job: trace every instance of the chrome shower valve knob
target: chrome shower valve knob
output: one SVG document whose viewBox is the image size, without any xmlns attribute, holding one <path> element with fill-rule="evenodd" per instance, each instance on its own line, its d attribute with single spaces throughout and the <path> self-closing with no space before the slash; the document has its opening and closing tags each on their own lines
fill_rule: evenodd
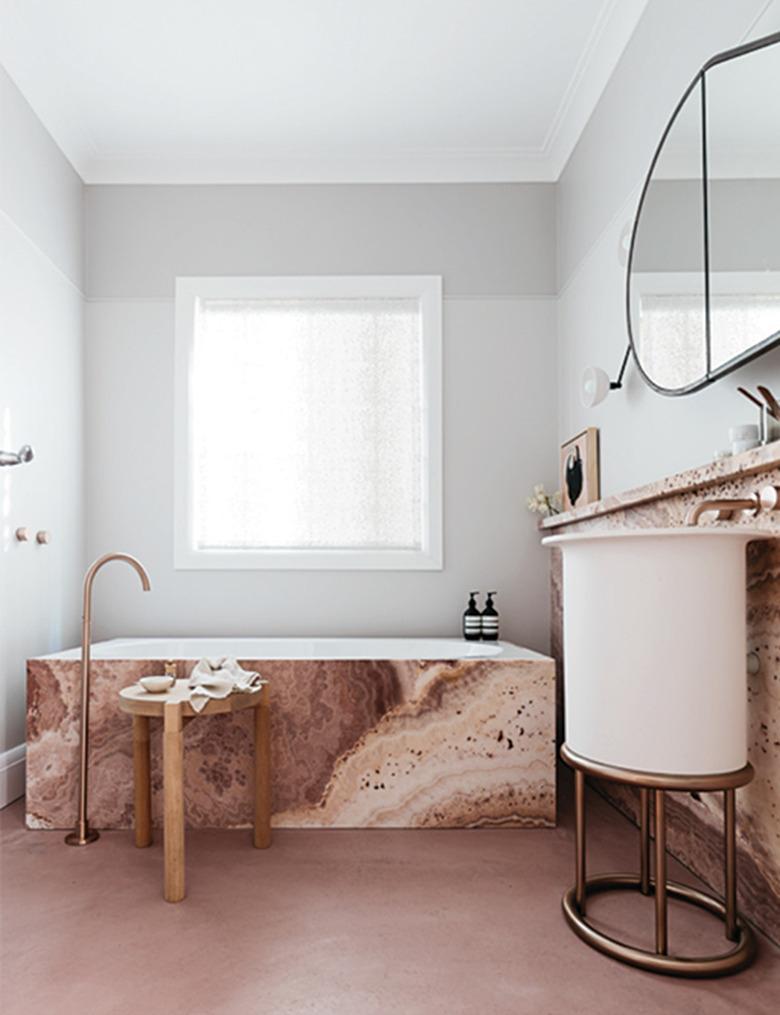
<svg viewBox="0 0 780 1015">
<path fill-rule="evenodd" d="M 28 463 L 34 458 L 34 453 L 33 448 L 29 445 L 23 445 L 18 452 L 9 452 L 0 450 L 0 466 L 11 466 Z"/>
</svg>

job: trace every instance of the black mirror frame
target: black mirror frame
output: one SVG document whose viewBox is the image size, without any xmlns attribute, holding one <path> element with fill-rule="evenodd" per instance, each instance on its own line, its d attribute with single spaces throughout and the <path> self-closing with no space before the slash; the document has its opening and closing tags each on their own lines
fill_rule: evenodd
<svg viewBox="0 0 780 1015">
<path fill-rule="evenodd" d="M 630 349 L 636 366 L 644 382 L 657 393 L 672 397 L 690 394 L 700 390 L 765 353 L 780 343 L 780 330 L 753 346 L 746 352 L 722 364 L 713 371 L 710 366 L 710 286 L 709 253 L 708 164 L 707 159 L 706 72 L 721 63 L 737 58 L 780 42 L 780 31 L 715 55 L 704 64 L 687 87 L 677 104 L 658 142 L 643 185 L 632 226 L 626 270 L 625 299 L 626 324 Z M 672 389 L 661 387 L 651 379 L 644 370 L 635 345 L 631 322 L 631 278 L 637 232 L 646 197 L 655 168 L 667 138 L 680 112 L 697 85 L 701 85 L 701 119 L 704 285 L 706 354 L 706 373 L 701 379 L 683 387 Z"/>
</svg>

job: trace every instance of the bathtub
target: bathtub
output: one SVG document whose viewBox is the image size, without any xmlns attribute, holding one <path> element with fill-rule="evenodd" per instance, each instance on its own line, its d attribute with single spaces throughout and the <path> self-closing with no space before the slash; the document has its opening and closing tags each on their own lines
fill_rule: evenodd
<svg viewBox="0 0 780 1015">
<path fill-rule="evenodd" d="M 90 724 L 90 823 L 97 828 L 129 828 L 132 823 L 131 719 L 117 708 L 118 691 L 174 660 L 179 677 L 186 677 L 198 659 L 233 655 L 244 667 L 260 671 L 270 681 L 273 824 L 285 827 L 407 827 L 550 826 L 555 821 L 555 667 L 552 659 L 517 645 L 441 638 L 131 638 L 99 642 L 92 645 Z M 31 828 L 68 828 L 73 822 L 76 806 L 80 672 L 80 650 L 76 648 L 28 660 L 27 821 Z M 242 827 L 252 822 L 252 754 L 251 715 L 242 714 L 195 718 L 185 734 L 185 794 L 188 825 L 199 827 Z M 154 723 L 152 737 L 154 819 L 161 818 L 159 731 Z"/>
<path fill-rule="evenodd" d="M 544 659 L 539 653 L 505 642 L 470 642 L 463 640 L 439 638 L 318 638 L 148 638 L 116 639 L 94 643 L 91 648 L 91 659 L 102 660 L 157 659 L 190 660 L 230 656 L 241 659 L 264 660 L 421 660 L 496 659 Z M 81 657 L 77 647 L 37 658 L 70 660 Z"/>
</svg>

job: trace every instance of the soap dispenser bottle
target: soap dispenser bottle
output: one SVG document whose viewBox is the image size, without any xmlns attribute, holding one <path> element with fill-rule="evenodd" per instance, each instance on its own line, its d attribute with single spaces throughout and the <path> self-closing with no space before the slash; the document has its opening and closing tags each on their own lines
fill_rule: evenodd
<svg viewBox="0 0 780 1015">
<path fill-rule="evenodd" d="M 485 608 L 482 612 L 481 617 L 481 636 L 483 641 L 497 641 L 499 636 L 499 616 L 497 611 L 494 606 L 493 597 L 497 594 L 496 590 L 488 593 Z"/>
<path fill-rule="evenodd" d="M 468 606 L 463 615 L 463 636 L 466 641 L 479 641 L 481 637 L 482 625 L 482 618 L 476 604 L 475 596 L 479 595 L 479 591 L 472 591 L 470 595 Z"/>
</svg>

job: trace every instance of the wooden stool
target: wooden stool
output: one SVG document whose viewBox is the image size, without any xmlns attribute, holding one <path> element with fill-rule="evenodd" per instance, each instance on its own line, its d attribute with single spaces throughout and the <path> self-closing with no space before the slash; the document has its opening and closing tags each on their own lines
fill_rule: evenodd
<svg viewBox="0 0 780 1015">
<path fill-rule="evenodd" d="M 233 694 L 223 699 L 210 699 L 199 713 L 195 711 L 188 700 L 190 691 L 185 680 L 177 680 L 173 688 L 164 694 L 147 693 L 137 684 L 119 691 L 119 707 L 133 717 L 135 845 L 143 848 L 151 844 L 150 718 L 163 718 L 164 826 L 164 899 L 169 902 L 180 902 L 185 896 L 185 838 L 183 772 L 183 725 L 197 717 L 236 712 L 250 708 L 254 709 L 255 755 L 254 844 L 255 848 L 267 848 L 271 842 L 270 813 L 270 725 L 268 684 L 250 693 Z"/>
</svg>

